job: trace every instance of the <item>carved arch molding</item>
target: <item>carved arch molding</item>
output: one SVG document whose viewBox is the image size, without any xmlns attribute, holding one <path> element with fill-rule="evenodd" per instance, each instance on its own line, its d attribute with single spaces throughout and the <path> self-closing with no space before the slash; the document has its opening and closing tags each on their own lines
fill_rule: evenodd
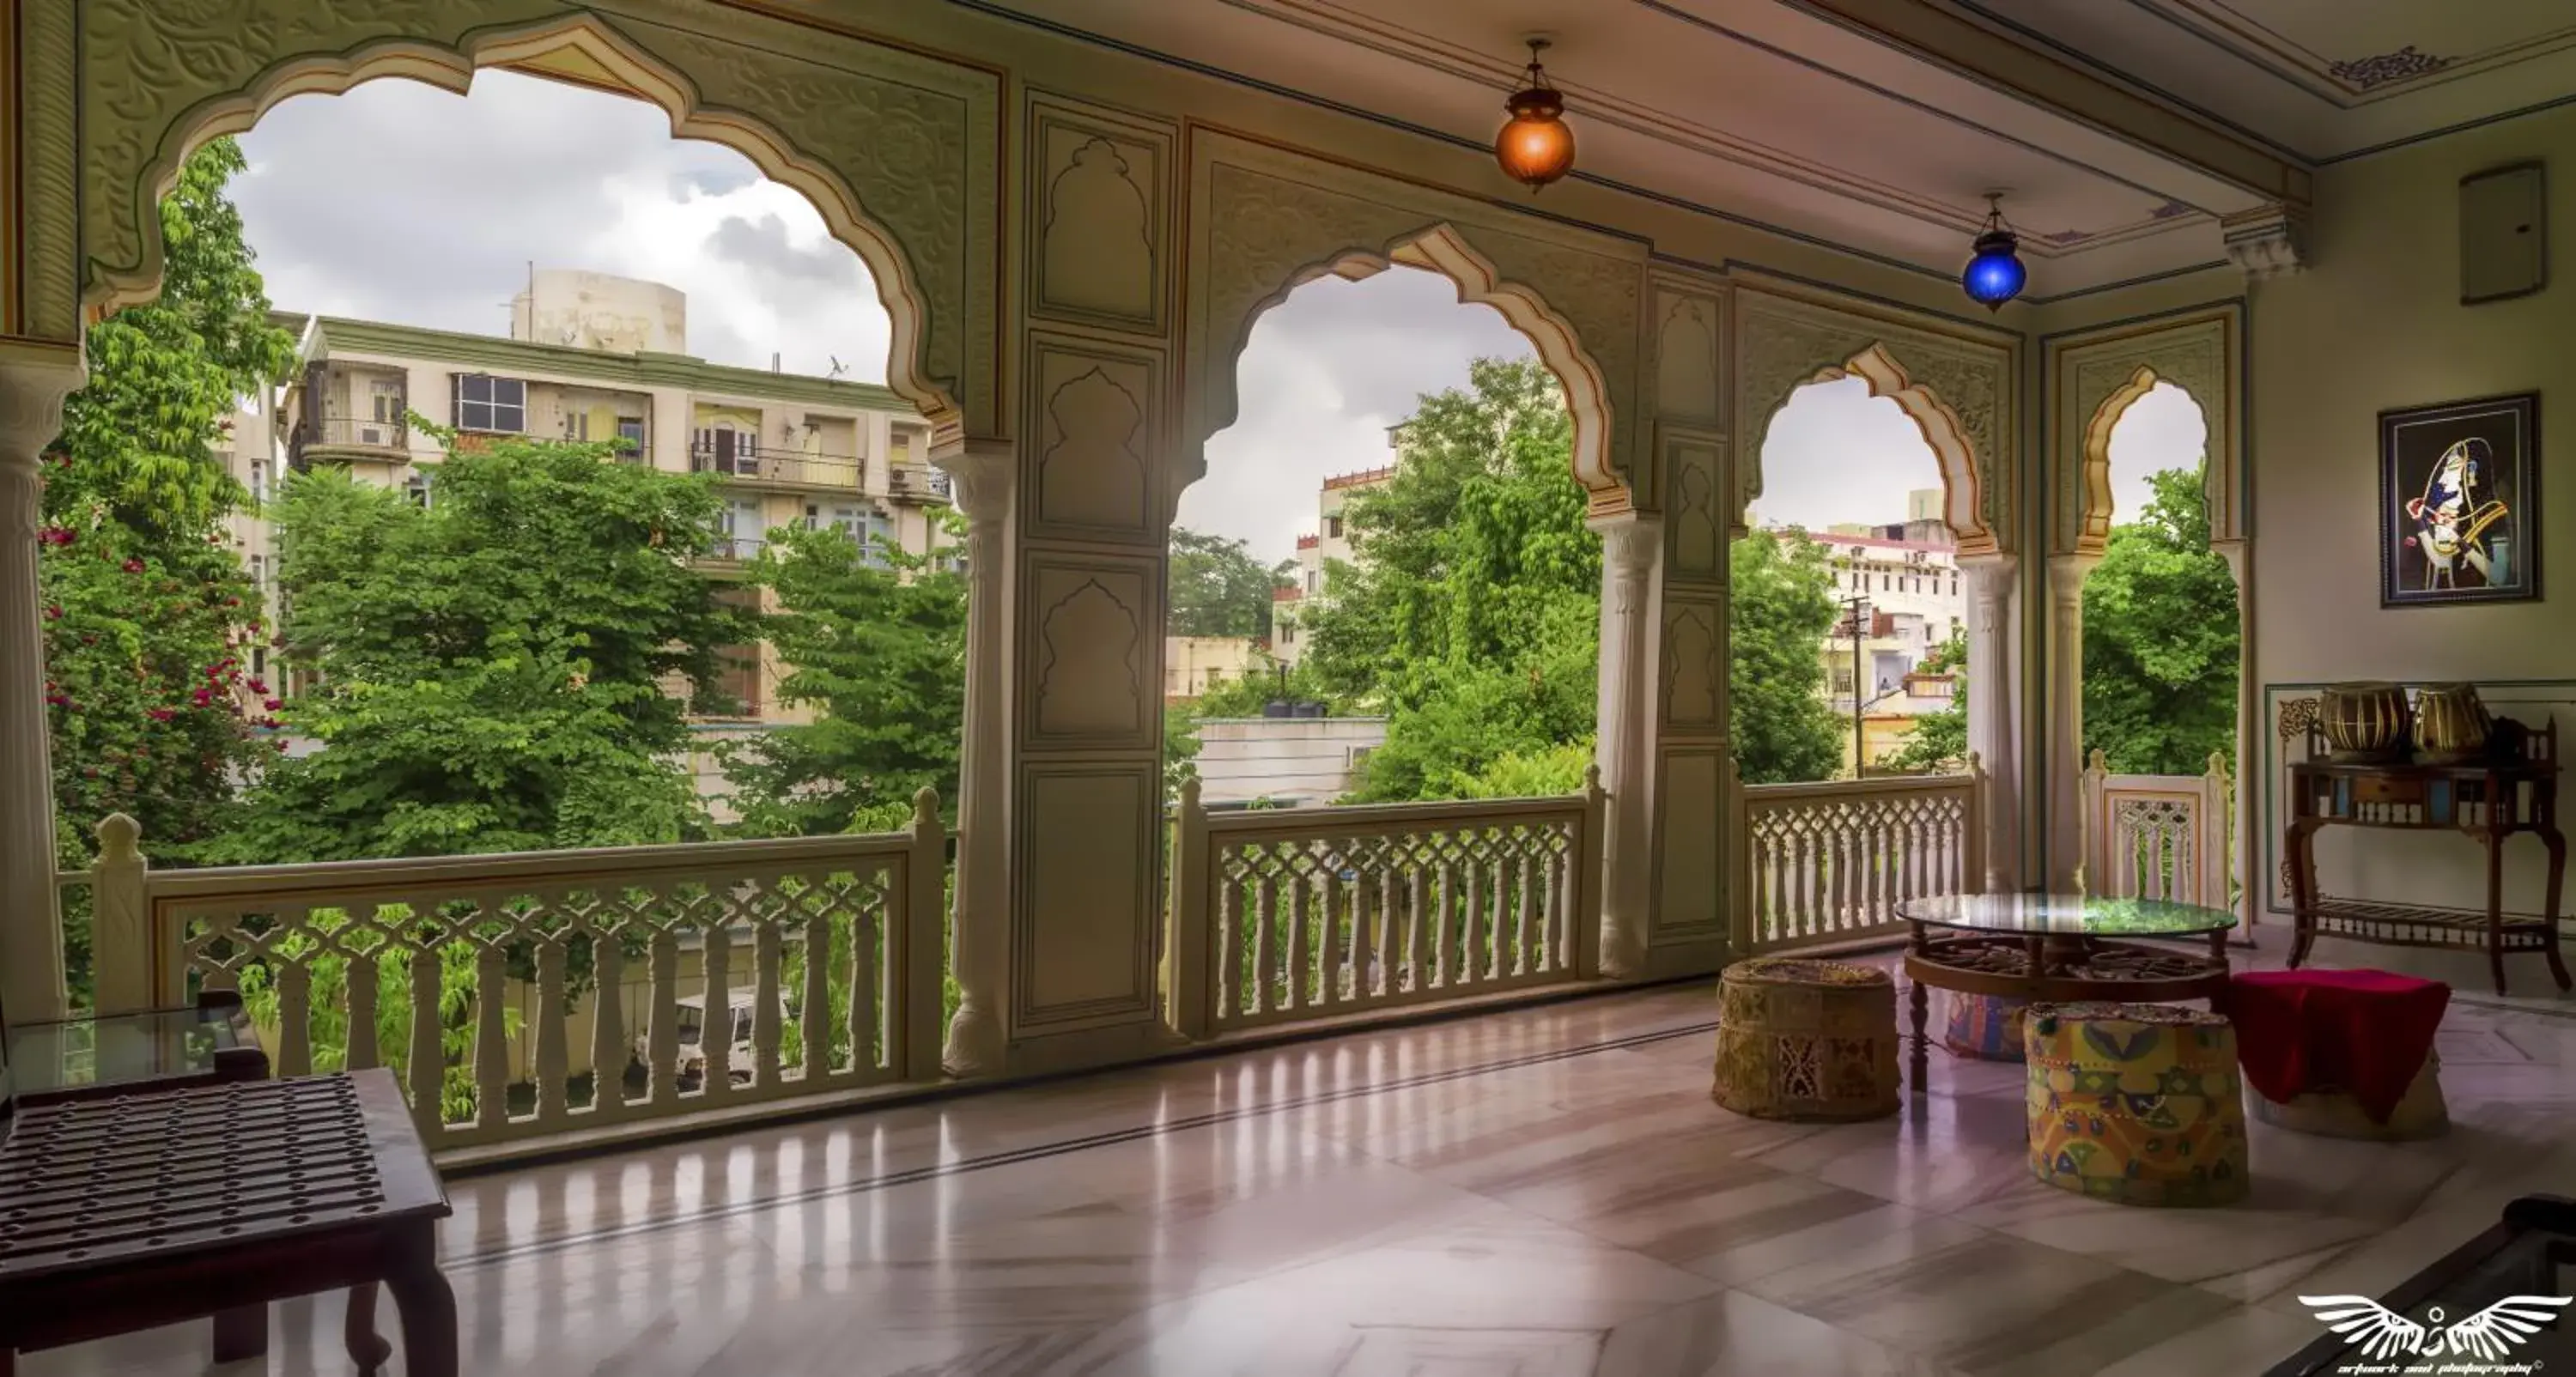
<svg viewBox="0 0 2576 1377">
<path fill-rule="evenodd" d="M 2242 507 L 2241 308 L 2233 304 L 2051 345 L 2047 373 L 2052 421 L 2049 451 L 2052 543 L 2055 554 L 2098 554 L 2104 551 L 2112 517 L 2108 456 L 2109 434 L 2128 406 L 2163 381 L 2187 393 L 2200 409 L 2207 431 L 2204 479 L 2214 544 L 2241 540 L 2246 536 Z"/>
<path fill-rule="evenodd" d="M 2011 551 L 2016 543 L 2013 467 L 2018 450 L 2017 347 L 2002 336 L 1948 332 L 1933 326 L 1738 283 L 1734 296 L 1735 432 L 1737 487 L 1733 505 L 1736 522 L 1762 491 L 1761 449 L 1771 422 L 1798 387 L 1822 379 L 1861 375 L 1875 395 L 1897 399 L 1943 459 L 1949 519 L 1965 554 Z"/>
<path fill-rule="evenodd" d="M 1176 478 L 1180 487 L 1204 475 L 1204 442 L 1237 417 L 1236 366 L 1256 318 L 1298 286 L 1325 273 L 1364 274 L 1396 261 L 1434 269 L 1459 282 L 1462 299 L 1493 305 L 1534 341 L 1565 382 L 1576 414 L 1576 467 L 1597 515 L 1626 510 L 1645 484 L 1639 384 L 1640 323 L 1649 246 L 1642 242 L 1569 226 L 1232 136 L 1202 132 L 1193 138 L 1188 373 L 1194 382 L 1185 419 L 1187 442 Z"/>
<path fill-rule="evenodd" d="M 507 63 L 635 92 L 669 110 L 676 134 L 722 141 L 815 200 L 834 230 L 867 261 L 897 325 L 888 381 L 949 433 L 995 434 L 998 355 L 1000 74 L 697 0 L 231 0 L 21 0 L 29 191 L 27 328 L 37 335 L 76 339 L 82 307 L 108 307 L 155 291 L 163 255 L 153 204 L 195 142 L 247 128 L 265 108 L 296 93 L 337 92 L 376 76 L 404 76 L 463 91 L 475 66 Z"/>
</svg>

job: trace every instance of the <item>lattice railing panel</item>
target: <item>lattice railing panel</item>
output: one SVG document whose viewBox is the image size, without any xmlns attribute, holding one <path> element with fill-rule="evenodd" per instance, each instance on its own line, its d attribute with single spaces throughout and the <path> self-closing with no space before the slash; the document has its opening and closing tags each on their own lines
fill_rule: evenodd
<svg viewBox="0 0 2576 1377">
<path fill-rule="evenodd" d="M 1191 989 L 1204 989 L 1203 1004 L 1180 1021 L 1209 1033 L 1584 979 L 1584 963 L 1598 926 L 1597 800 L 1571 798 L 1369 808 L 1323 808 L 1210 816 L 1191 795 L 1183 803 L 1175 922 L 1193 924 Z"/>
<path fill-rule="evenodd" d="M 1744 858 L 1740 902 L 1749 918 L 1750 946 L 1759 952 L 1871 937 L 1899 926 L 1896 905 L 1909 899 L 1978 889 L 1982 858 L 1976 775 L 1971 775 L 1743 787 Z"/>
<path fill-rule="evenodd" d="M 2104 752 L 2096 750 L 2083 776 L 2084 880 L 2087 891 L 2108 896 L 2160 899 L 2223 908 L 2233 907 L 2232 786 L 2223 758 L 2213 754 L 2208 772 L 2201 776 L 2146 776 L 2110 774 Z"/>
<path fill-rule="evenodd" d="M 383 1065 L 396 1069 L 432 1148 L 466 1147 L 742 1103 L 885 1084 L 935 1070 L 936 1048 L 921 1046 L 938 1017 L 945 837 L 933 811 L 909 833 L 760 842 L 152 873 L 147 883 L 155 940 L 174 985 L 238 989 L 267 1039 L 278 1075 Z"/>
</svg>

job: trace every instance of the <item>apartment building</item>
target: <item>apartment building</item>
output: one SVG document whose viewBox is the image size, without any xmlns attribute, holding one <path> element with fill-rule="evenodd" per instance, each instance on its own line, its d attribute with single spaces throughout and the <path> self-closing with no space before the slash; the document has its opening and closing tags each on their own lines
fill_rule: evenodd
<svg viewBox="0 0 2576 1377">
<path fill-rule="evenodd" d="M 1308 600 L 1321 595 L 1331 562 L 1352 560 L 1353 550 L 1346 524 L 1346 507 L 1354 494 L 1391 483 L 1397 470 L 1392 465 L 1325 478 L 1319 491 L 1317 530 L 1298 538 L 1296 550 L 1297 569 L 1295 587 L 1274 594 L 1274 629 L 1271 652 L 1280 663 L 1294 667 L 1303 654 L 1302 631 L 1297 625 L 1296 611 Z"/>
<path fill-rule="evenodd" d="M 335 317 L 286 318 L 301 334 L 300 369 L 265 416 L 236 419 L 236 472 L 257 496 L 268 492 L 284 469 L 338 464 L 357 476 L 433 502 L 441 445 L 408 423 L 410 415 L 473 437 L 514 436 L 621 443 L 621 460 L 666 471 L 715 474 L 725 504 L 720 535 L 698 560 L 714 578 L 738 577 L 776 531 L 797 526 L 842 528 L 869 549 L 962 559 L 935 517 L 950 499 L 947 480 L 927 463 L 931 428 L 908 403 L 877 385 L 712 364 L 686 353 L 686 296 L 665 285 L 570 270 L 536 270 L 512 304 L 512 337 L 503 338 Z M 740 715 L 701 721 L 710 737 L 803 720 L 807 713 L 778 705 L 774 690 L 785 669 L 766 647 L 733 647 L 724 690 L 743 705 Z M 234 523 L 247 566 L 264 581 L 275 568 L 273 537 L 255 513 Z M 711 758 L 696 762 L 703 786 L 716 793 Z"/>
<path fill-rule="evenodd" d="M 1819 649 L 1827 674 L 1824 695 L 1847 724 L 1857 709 L 1863 721 L 1864 749 L 1871 765 L 1900 748 L 1911 731 L 1911 718 L 1946 707 L 1956 687 L 1952 675 L 1921 673 L 1921 663 L 1955 636 L 1964 636 L 1966 603 L 1950 531 L 1940 516 L 1940 491 L 1920 490 L 1908 494 L 1908 520 L 1883 524 L 1838 524 L 1811 536 L 1825 548 L 1836 598 L 1843 601 L 1844 617 Z M 1854 763 L 1854 746 L 1844 745 L 1846 769 Z M 1852 618 L 1856 607 L 1860 618 L 1857 648 Z"/>
</svg>

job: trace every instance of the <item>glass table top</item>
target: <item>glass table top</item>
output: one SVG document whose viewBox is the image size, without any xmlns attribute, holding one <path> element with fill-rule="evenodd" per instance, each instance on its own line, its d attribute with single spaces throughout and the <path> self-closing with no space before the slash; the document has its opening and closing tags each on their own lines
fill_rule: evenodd
<svg viewBox="0 0 2576 1377">
<path fill-rule="evenodd" d="M 2018 892 L 1928 897 L 1902 901 L 1895 906 L 1899 918 L 1937 926 L 1991 932 L 2033 935 L 2123 937 L 2193 936 L 2228 930 L 2236 925 L 2235 916 L 2227 911 L 2161 900 Z"/>
<path fill-rule="evenodd" d="M 163 1080 L 211 1077 L 219 1070 L 218 1055 L 244 1046 L 247 1027 L 224 1008 L 186 1007 L 122 1015 L 78 1017 L 60 1022 L 22 1025 L 6 1030 L 7 1057 L 18 1095 L 35 1095 Z"/>
</svg>

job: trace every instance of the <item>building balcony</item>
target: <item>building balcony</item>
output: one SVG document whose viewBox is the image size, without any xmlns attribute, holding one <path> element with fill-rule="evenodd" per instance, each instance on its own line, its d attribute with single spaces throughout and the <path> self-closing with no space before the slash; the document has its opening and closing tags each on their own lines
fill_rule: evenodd
<svg viewBox="0 0 2576 1377">
<path fill-rule="evenodd" d="M 732 483 L 756 487 L 857 492 L 864 486 L 865 462 L 853 456 L 801 451 L 776 451 L 701 441 L 691 447 L 691 467 L 694 472 L 719 474 Z"/>
<path fill-rule="evenodd" d="M 400 463 L 409 460 L 408 429 L 406 422 L 339 417 L 307 417 L 291 435 L 289 465 L 300 469 L 314 459 Z"/>
<path fill-rule="evenodd" d="M 692 562 L 700 567 L 737 568 L 759 557 L 767 543 L 764 536 L 723 535 L 714 539 Z"/>
<path fill-rule="evenodd" d="M 889 465 L 889 495 L 897 500 L 920 503 L 947 503 L 953 500 L 950 477 L 928 464 L 897 462 Z"/>
</svg>

